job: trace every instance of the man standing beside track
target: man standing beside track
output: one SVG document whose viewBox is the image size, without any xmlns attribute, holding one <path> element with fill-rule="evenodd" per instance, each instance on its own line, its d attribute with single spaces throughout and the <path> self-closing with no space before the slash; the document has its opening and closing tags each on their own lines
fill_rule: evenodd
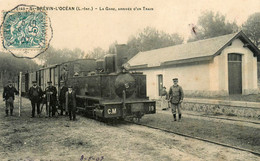
<svg viewBox="0 0 260 161">
<path fill-rule="evenodd" d="M 60 84 L 61 88 L 60 86 L 59 99 L 60 108 L 61 110 L 60 115 L 64 115 L 63 114 L 64 109 L 67 116 L 68 113 L 68 110 L 65 105 L 66 101 L 66 93 L 68 90 L 68 88 L 64 85 L 64 81 L 60 81 Z"/>
<path fill-rule="evenodd" d="M 66 108 L 68 109 L 69 115 L 70 120 L 72 120 L 72 117 L 74 122 L 76 119 L 76 94 L 72 87 L 73 86 L 68 86 L 68 91 L 66 93 Z"/>
<path fill-rule="evenodd" d="M 18 94 L 18 92 L 14 86 L 13 88 L 12 81 L 8 81 L 8 85 L 5 87 L 4 88 L 3 94 L 3 98 L 5 102 L 6 108 L 5 107 L 6 117 L 8 116 L 8 112 L 9 112 L 8 110 L 10 109 L 10 114 L 12 117 L 13 113 L 14 106 L 14 102 L 15 96 L 14 98 L 14 93 L 17 94 Z"/>
<path fill-rule="evenodd" d="M 57 96 L 57 90 L 55 86 L 52 86 L 52 81 L 47 82 L 48 84 L 48 86 L 46 88 L 44 93 L 46 94 L 46 100 L 47 98 L 46 105 L 48 105 L 48 107 L 49 117 L 54 116 L 55 116 L 56 110 L 57 98 L 56 94 Z M 51 114 L 52 112 L 52 116 Z"/>
<path fill-rule="evenodd" d="M 35 103 L 37 107 L 37 115 L 40 116 L 40 105 L 43 92 L 41 88 L 38 86 L 37 85 L 37 81 L 32 81 L 33 85 L 34 86 L 30 87 L 29 92 L 29 98 L 31 102 L 32 108 L 32 113 L 31 117 L 34 118 L 35 116 Z"/>
<path fill-rule="evenodd" d="M 172 112 L 174 120 L 175 122 L 176 120 L 176 110 L 178 111 L 179 117 L 179 122 L 181 119 L 181 112 L 180 107 L 184 97 L 184 95 L 182 87 L 178 85 L 178 78 L 174 78 L 173 81 L 173 86 L 170 87 L 169 93 L 169 97 L 172 107 Z"/>
</svg>

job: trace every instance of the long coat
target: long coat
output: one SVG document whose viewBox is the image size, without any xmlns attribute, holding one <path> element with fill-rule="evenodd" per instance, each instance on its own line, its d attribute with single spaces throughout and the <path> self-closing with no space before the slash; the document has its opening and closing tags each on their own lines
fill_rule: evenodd
<svg viewBox="0 0 260 161">
<path fill-rule="evenodd" d="M 64 86 L 60 89 L 59 98 L 60 103 L 65 103 L 66 101 L 66 93 L 68 90 L 69 89 L 65 86 Z"/>
<path fill-rule="evenodd" d="M 75 91 L 72 91 L 72 102 L 70 102 L 68 96 L 69 96 L 69 92 L 67 90 L 66 95 L 66 106 L 65 107 L 67 112 L 69 109 L 69 107 L 72 111 L 75 110 L 76 112 L 76 95 Z"/>
<path fill-rule="evenodd" d="M 57 97 L 57 90 L 55 86 L 50 86 L 46 87 L 44 94 L 45 93 L 46 94 L 46 98 L 47 100 L 47 96 L 48 92 L 52 92 L 52 94 L 50 96 L 50 104 L 55 105 L 56 105 Z"/>
<path fill-rule="evenodd" d="M 37 86 L 35 87 L 31 86 L 33 87 L 30 87 L 29 92 L 29 99 L 32 101 L 38 102 L 41 101 L 41 98 L 43 94 L 43 92 L 41 88 L 42 87 Z M 35 93 L 33 92 L 37 92 L 39 94 L 37 96 L 33 94 Z"/>
</svg>

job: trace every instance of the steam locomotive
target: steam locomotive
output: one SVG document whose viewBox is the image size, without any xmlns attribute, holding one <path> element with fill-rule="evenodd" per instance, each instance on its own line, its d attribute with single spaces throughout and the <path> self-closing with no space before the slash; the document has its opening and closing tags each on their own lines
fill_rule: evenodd
<svg viewBox="0 0 260 161">
<path fill-rule="evenodd" d="M 96 118 L 114 118 L 118 119 L 133 118 L 139 119 L 146 114 L 152 114 L 156 113 L 156 103 L 148 98 L 146 94 L 146 76 L 139 72 L 128 72 L 129 66 L 124 61 L 121 54 L 123 52 L 118 44 L 116 54 L 106 55 L 104 60 L 84 59 L 67 62 L 39 69 L 38 71 L 31 73 L 26 73 L 22 78 L 22 90 L 25 95 L 27 93 L 32 81 L 36 80 L 39 86 L 45 89 L 48 81 L 52 81 L 54 86 L 59 90 L 60 88 L 60 81 L 63 80 L 66 85 L 71 85 L 76 92 L 77 107 L 78 111 L 91 115 Z"/>
</svg>

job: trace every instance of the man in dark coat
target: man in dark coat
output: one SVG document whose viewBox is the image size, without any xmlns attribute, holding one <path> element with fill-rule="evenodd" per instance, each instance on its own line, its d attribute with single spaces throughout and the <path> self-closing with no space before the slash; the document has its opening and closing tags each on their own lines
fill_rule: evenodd
<svg viewBox="0 0 260 161">
<path fill-rule="evenodd" d="M 10 113 L 11 117 L 13 115 L 14 103 L 14 98 L 15 100 L 14 94 L 18 94 L 18 92 L 15 87 L 14 88 L 11 81 L 8 81 L 8 84 L 5 88 L 4 86 L 3 97 L 4 102 L 5 100 L 6 109 L 5 107 L 6 116 L 8 116 L 9 109 L 10 109 Z"/>
<path fill-rule="evenodd" d="M 47 101 L 46 101 L 48 105 L 49 117 L 54 116 L 56 112 L 57 98 L 57 91 L 56 87 L 52 85 L 52 81 L 47 82 L 48 84 L 48 86 L 46 88 L 44 94 L 45 92 L 46 96 Z M 52 116 L 51 114 L 52 112 Z"/>
<path fill-rule="evenodd" d="M 42 89 L 38 86 L 37 85 L 37 81 L 32 81 L 33 85 L 34 86 L 30 87 L 29 92 L 29 98 L 31 102 L 32 108 L 32 114 L 31 116 L 32 118 L 35 117 L 35 104 L 37 107 L 37 114 L 39 117 L 40 113 L 40 106 L 41 100 L 43 93 Z"/>
<path fill-rule="evenodd" d="M 61 115 L 63 115 L 63 111 L 65 110 L 67 116 L 68 112 L 68 110 L 65 105 L 66 101 L 66 93 L 68 90 L 68 88 L 64 85 L 64 81 L 60 81 L 60 84 L 61 88 L 60 86 L 59 98 L 59 102 L 61 110 L 60 116 Z"/>
<path fill-rule="evenodd" d="M 184 97 L 184 95 L 182 87 L 178 85 L 178 78 L 174 78 L 173 81 L 173 86 L 171 86 L 169 92 L 169 96 L 172 107 L 172 112 L 174 120 L 175 122 L 176 120 L 176 109 L 177 109 L 179 116 L 179 122 L 181 119 L 181 112 L 180 107 Z"/>
<path fill-rule="evenodd" d="M 68 110 L 69 114 L 70 121 L 71 119 L 72 121 L 72 115 L 73 117 L 74 122 L 76 119 L 76 95 L 75 90 L 74 92 L 71 85 L 70 87 L 69 85 L 68 90 L 66 93 L 66 106 Z"/>
</svg>

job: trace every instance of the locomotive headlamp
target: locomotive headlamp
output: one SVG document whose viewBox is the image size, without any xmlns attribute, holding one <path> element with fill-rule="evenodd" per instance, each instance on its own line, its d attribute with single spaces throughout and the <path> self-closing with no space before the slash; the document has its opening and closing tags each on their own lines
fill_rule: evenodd
<svg viewBox="0 0 260 161">
<path fill-rule="evenodd" d="M 130 64 L 129 63 L 124 63 L 122 66 L 125 70 L 129 70 L 130 68 Z"/>
</svg>

